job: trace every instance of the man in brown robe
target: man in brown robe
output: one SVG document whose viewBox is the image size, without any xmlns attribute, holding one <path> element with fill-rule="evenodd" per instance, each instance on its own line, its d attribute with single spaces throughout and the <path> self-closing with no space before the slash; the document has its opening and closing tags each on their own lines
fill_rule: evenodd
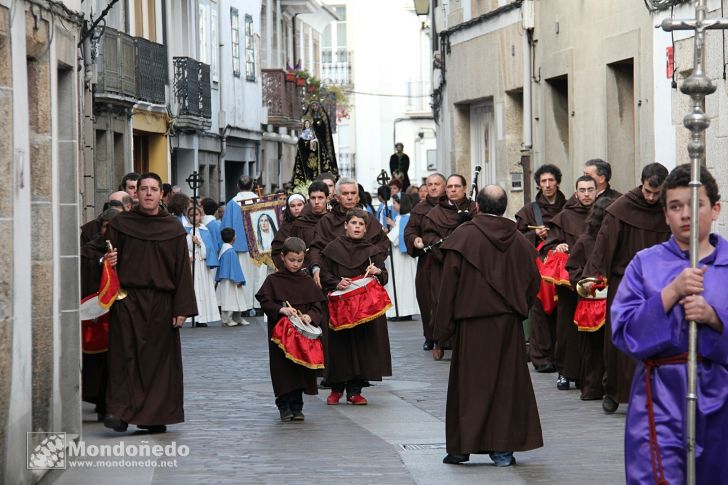
<svg viewBox="0 0 728 485">
<path fill-rule="evenodd" d="M 506 192 L 498 186 L 488 185 L 480 191 L 477 197 L 479 212 L 472 221 L 464 224 L 443 244 L 444 262 L 443 282 L 435 310 L 435 336 L 440 342 L 452 338 L 453 352 L 448 387 L 446 414 L 446 465 L 467 462 L 471 453 L 488 453 L 497 466 L 508 466 L 514 464 L 513 452 L 529 450 L 544 446 L 536 401 L 525 357 L 525 345 L 522 324 L 538 292 L 540 277 L 535 261 L 537 254 L 533 246 L 517 229 L 515 223 L 503 217 L 507 204 Z"/>
<path fill-rule="evenodd" d="M 539 188 L 535 201 L 527 203 L 518 211 L 515 217 L 518 230 L 540 251 L 540 245 L 548 238 L 548 225 L 551 221 L 562 209 L 566 201 L 564 194 L 559 190 L 562 174 L 559 168 L 554 165 L 546 164 L 538 168 L 534 174 L 534 179 Z M 555 342 L 556 313 L 547 314 L 540 300 L 536 299 L 530 313 L 531 333 L 529 339 L 530 359 L 537 372 L 555 372 L 556 368 L 553 362 L 553 354 Z"/>
<path fill-rule="evenodd" d="M 120 212 L 115 209 L 108 209 L 101 214 L 97 220 L 101 222 L 99 231 L 95 237 L 80 248 L 80 278 L 82 299 L 99 291 L 102 271 L 102 262 L 107 252 L 106 233 L 109 222 Z M 93 403 L 99 420 L 103 420 L 106 414 L 106 405 L 105 400 L 107 376 L 107 350 L 88 352 L 84 347 L 82 358 L 82 401 Z M 92 329 L 88 327 L 83 327 L 82 332 Z M 92 324 L 100 326 L 99 321 Z M 99 330 L 103 327 L 95 327 Z"/>
<path fill-rule="evenodd" d="M 607 197 L 615 200 L 622 195 L 622 193 L 612 188 L 609 183 L 611 178 L 611 165 L 607 162 L 601 159 L 592 159 L 585 162 L 583 174 L 592 178 L 597 182 L 597 198 Z"/>
<path fill-rule="evenodd" d="M 125 431 L 129 422 L 152 432 L 165 432 L 167 424 L 184 422 L 182 361 L 179 330 L 187 317 L 195 316 L 197 311 L 186 241 L 186 233 L 179 220 L 160 208 L 162 193 L 162 181 L 156 173 L 145 173 L 138 180 L 137 192 L 139 203 L 132 211 L 119 214 L 109 224 L 108 237 L 118 253 L 117 270 L 121 287 L 128 292 L 127 297 L 114 303 L 111 309 L 108 359 L 107 414 L 104 425 L 117 431 Z"/>
<path fill-rule="evenodd" d="M 423 251 L 425 245 L 423 239 L 423 227 L 424 219 L 428 212 L 437 205 L 440 198 L 444 196 L 446 180 L 442 174 L 437 173 L 429 176 L 426 181 L 427 191 L 427 197 L 415 206 L 410 213 L 410 218 L 404 233 L 404 238 L 409 256 L 418 258 L 415 282 L 415 287 L 425 341 L 423 345 L 423 350 L 430 351 L 434 348 L 434 340 L 432 334 L 431 307 L 431 297 L 430 293 L 431 281 L 431 274 L 429 270 L 432 263 L 427 252 Z"/>
<path fill-rule="evenodd" d="M 604 355 L 606 372 L 603 405 L 604 412 L 612 413 L 617 410 L 619 404 L 628 402 L 633 372 L 636 364 L 630 358 L 616 349 L 612 343 L 610 309 L 627 265 L 638 251 L 666 241 L 671 233 L 666 223 L 659 198 L 661 187 L 668 174 L 667 168 L 658 163 L 653 163 L 644 167 L 641 177 L 642 184 L 615 200 L 608 208 L 595 242 L 594 249 L 583 271 L 583 277 L 606 276 L 608 283 L 606 327 L 604 342 Z"/>
<path fill-rule="evenodd" d="M 566 283 L 556 286 L 558 301 L 557 307 L 556 338 L 554 354 L 554 361 L 558 374 L 556 386 L 560 390 L 568 390 L 570 386 L 569 381 L 575 381 L 579 378 L 580 363 L 579 340 L 578 330 L 572 321 L 577 303 L 577 293 Z M 545 251 L 552 250 L 563 253 L 569 253 L 578 238 L 586 229 L 586 218 L 592 205 L 596 199 L 596 181 L 588 176 L 580 176 L 576 182 L 576 192 L 565 204 L 563 210 L 552 219 L 549 226 L 549 235 L 543 249 Z"/>
<path fill-rule="evenodd" d="M 466 193 L 467 185 L 465 178 L 457 173 L 447 177 L 445 190 L 446 196 L 439 199 L 438 204 L 427 213 L 422 222 L 422 241 L 426 245 L 423 251 L 427 250 L 428 254 L 430 282 L 430 295 L 431 301 L 436 302 L 442 284 L 444 256 L 440 248 L 441 244 L 463 223 L 471 219 L 476 210 L 475 203 L 468 198 Z M 444 355 L 444 349 L 450 347 L 448 342 L 443 341 L 435 345 L 432 351 L 434 360 L 441 360 Z M 430 321 L 430 328 L 434 326 L 436 322 Z"/>
</svg>

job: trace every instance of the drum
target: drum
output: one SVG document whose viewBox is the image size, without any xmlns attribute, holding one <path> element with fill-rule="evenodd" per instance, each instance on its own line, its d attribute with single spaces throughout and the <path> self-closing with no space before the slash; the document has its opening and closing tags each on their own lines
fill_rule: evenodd
<svg viewBox="0 0 728 485">
<path fill-rule="evenodd" d="M 109 313 L 108 309 L 104 309 L 100 306 L 98 298 L 98 293 L 93 293 L 82 299 L 80 306 L 80 314 L 82 330 L 82 348 L 84 353 L 91 354 L 104 352 L 108 351 L 109 322 Z"/>
<path fill-rule="evenodd" d="M 373 320 L 385 314 L 392 305 L 391 301 L 386 291 L 375 277 L 363 277 L 352 278 L 352 284 L 346 289 L 329 292 L 328 298 L 329 322 L 329 327 L 335 331 L 352 328 L 356 326 Z"/>
<path fill-rule="evenodd" d="M 594 332 L 600 329 L 606 323 L 606 314 L 607 286 L 602 278 L 586 278 L 577 284 L 577 290 L 580 295 L 574 315 L 574 323 L 580 332 Z M 593 288 L 594 293 L 590 294 L 583 290 L 582 283 L 587 281 L 591 281 L 595 283 Z"/>
<path fill-rule="evenodd" d="M 324 369 L 324 357 L 323 346 L 320 338 L 321 334 L 321 329 L 312 325 L 307 324 L 295 316 L 288 317 L 284 316 L 278 321 L 273 329 L 271 339 L 284 353 L 285 357 L 295 363 L 310 369 Z"/>
<path fill-rule="evenodd" d="M 542 279 L 556 285 L 571 286 L 568 273 L 565 268 L 568 258 L 568 254 L 566 253 L 550 250 L 540 270 Z"/>
</svg>

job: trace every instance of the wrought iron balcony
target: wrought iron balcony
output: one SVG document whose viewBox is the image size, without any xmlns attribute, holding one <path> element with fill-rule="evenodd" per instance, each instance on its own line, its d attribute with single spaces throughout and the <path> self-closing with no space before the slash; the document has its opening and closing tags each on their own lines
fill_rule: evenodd
<svg viewBox="0 0 728 485">
<path fill-rule="evenodd" d="M 183 118 L 189 117 L 203 119 L 202 124 L 209 128 L 211 116 L 211 97 L 210 66 L 189 57 L 174 57 L 174 91 L 177 107 L 177 116 Z M 195 120 L 189 120 L 193 125 Z"/>
<path fill-rule="evenodd" d="M 97 88 L 97 96 L 112 98 L 117 98 L 121 100 L 133 101 L 137 94 L 136 71 L 137 73 L 135 45 L 133 37 L 111 28 L 105 28 L 99 43 L 97 62 L 98 77 Z"/>
<path fill-rule="evenodd" d="M 166 46 L 152 42 L 142 38 L 135 38 L 111 28 L 106 27 L 101 37 L 97 62 L 98 81 L 96 88 L 96 97 L 108 100 L 128 103 L 132 104 L 140 100 L 156 104 L 166 104 L 165 87 L 168 83 L 167 56 Z"/>
<path fill-rule="evenodd" d="M 137 95 L 139 99 L 156 104 L 166 104 L 165 87 L 168 83 L 167 50 L 166 46 L 152 42 L 142 38 L 135 38 L 136 49 L 137 69 L 136 83 Z"/>
<path fill-rule="evenodd" d="M 262 69 L 263 106 L 267 107 L 268 111 L 268 123 L 273 125 L 295 127 L 299 126 L 302 113 L 302 104 L 304 96 L 305 86 L 297 86 L 295 79 L 291 80 L 287 80 L 287 72 L 281 69 Z"/>
</svg>

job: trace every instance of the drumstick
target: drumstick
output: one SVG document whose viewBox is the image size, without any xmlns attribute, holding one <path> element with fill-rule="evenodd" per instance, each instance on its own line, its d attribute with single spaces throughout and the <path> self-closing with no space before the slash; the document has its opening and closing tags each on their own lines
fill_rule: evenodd
<svg viewBox="0 0 728 485">
<path fill-rule="evenodd" d="M 526 227 L 531 230 L 536 230 L 543 229 L 548 230 L 548 228 L 547 227 L 543 225 L 539 226 L 535 226 L 529 225 Z"/>
</svg>

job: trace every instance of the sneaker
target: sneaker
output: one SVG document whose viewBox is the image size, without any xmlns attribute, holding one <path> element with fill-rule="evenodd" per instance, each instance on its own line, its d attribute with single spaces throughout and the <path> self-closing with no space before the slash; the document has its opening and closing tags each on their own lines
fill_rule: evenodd
<svg viewBox="0 0 728 485">
<path fill-rule="evenodd" d="M 327 405 L 336 405 L 338 404 L 341 397 L 342 397 L 342 393 L 332 390 L 328 397 L 327 398 Z"/>
<path fill-rule="evenodd" d="M 354 405 L 367 405 L 368 401 L 360 394 L 355 394 L 357 395 L 349 396 L 347 398 L 347 402 Z"/>
<path fill-rule="evenodd" d="M 223 326 L 228 327 L 232 327 L 240 325 L 238 324 L 240 323 L 233 321 L 229 321 L 231 322 L 223 322 Z"/>
<path fill-rule="evenodd" d="M 203 322 L 196 322 L 196 327 L 199 327 L 204 328 L 208 327 L 207 323 Z"/>
<path fill-rule="evenodd" d="M 432 351 L 434 347 L 434 341 L 432 340 L 425 340 L 424 344 L 423 345 L 423 350 L 426 351 Z"/>
<path fill-rule="evenodd" d="M 305 419 L 305 417 L 301 410 L 292 410 L 293 416 L 292 420 L 295 421 L 304 421 Z"/>
<path fill-rule="evenodd" d="M 570 386 L 569 380 L 562 375 L 559 374 L 557 378 L 556 385 L 557 389 L 560 390 L 569 390 Z"/>
<path fill-rule="evenodd" d="M 250 325 L 250 322 L 243 318 L 242 318 L 236 323 L 239 325 L 246 326 Z"/>
<path fill-rule="evenodd" d="M 288 408 L 281 408 L 280 410 L 279 408 L 280 416 L 280 420 L 283 422 L 287 422 L 293 420 L 294 416 L 293 412 Z"/>
<path fill-rule="evenodd" d="M 514 465 L 516 461 L 513 455 L 513 452 L 491 452 L 489 455 L 491 459 L 494 463 L 496 467 L 506 467 Z"/>
</svg>

